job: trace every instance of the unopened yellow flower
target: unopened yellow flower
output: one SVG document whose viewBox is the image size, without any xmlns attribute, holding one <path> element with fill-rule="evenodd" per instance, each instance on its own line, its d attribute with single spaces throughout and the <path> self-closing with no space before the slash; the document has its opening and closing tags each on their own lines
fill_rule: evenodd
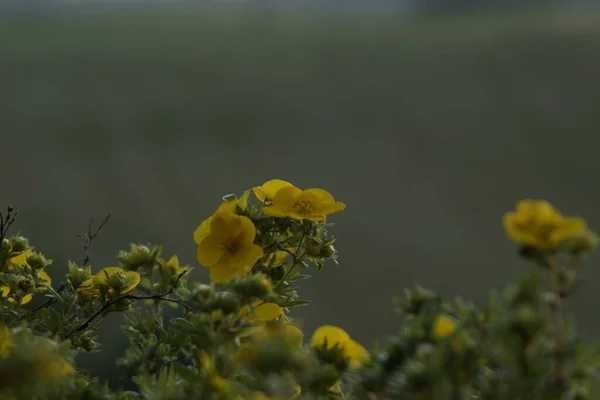
<svg viewBox="0 0 600 400">
<path fill-rule="evenodd" d="M 504 215 L 504 226 L 509 237 L 513 240 L 521 244 L 534 247 L 543 250 L 548 250 L 556 247 L 565 241 L 583 234 L 587 231 L 586 223 L 583 219 L 575 217 L 563 217 L 548 201 L 538 200 L 523 200 L 518 203 L 516 212 L 510 212 Z"/>
<path fill-rule="evenodd" d="M 244 216 L 240 216 L 227 211 L 219 211 L 211 217 L 209 225 L 203 228 L 202 224 L 198 229 L 209 228 L 209 233 L 200 240 L 198 245 L 197 256 L 199 263 L 206 267 L 210 268 L 210 276 L 213 281 L 219 283 L 226 282 L 245 274 L 263 255 L 262 249 L 254 243 L 256 235 L 256 228 L 250 219 Z"/>
<path fill-rule="evenodd" d="M 432 337 L 436 339 L 441 339 L 452 335 L 456 332 L 457 328 L 456 322 L 452 317 L 441 315 L 436 318 L 432 327 Z"/>
<path fill-rule="evenodd" d="M 320 189 L 308 189 L 304 190 L 291 186 L 287 186 L 278 190 L 272 200 L 271 205 L 263 208 L 263 212 L 267 215 L 278 217 L 288 217 L 294 219 L 301 220 L 305 219 L 315 221 L 324 221 L 328 215 L 345 209 L 345 203 L 337 202 L 327 191 Z"/>
<path fill-rule="evenodd" d="M 351 361 L 352 364 L 358 366 L 368 362 L 370 358 L 368 351 L 361 345 L 352 339 L 350 337 L 344 330 L 338 327 L 329 325 L 325 325 L 318 328 L 314 333 L 311 340 L 311 344 L 315 347 L 320 348 L 324 347 L 329 350 L 336 347 L 341 351 L 343 356 Z"/>
<path fill-rule="evenodd" d="M 8 357 L 15 346 L 11 329 L 5 326 L 0 326 L 0 359 L 4 359 Z"/>
<path fill-rule="evenodd" d="M 125 294 L 133 290 L 139 283 L 141 278 L 139 273 L 134 271 L 125 271 L 119 267 L 105 267 L 98 272 L 95 276 L 82 283 L 79 290 L 85 293 L 98 296 L 102 293 L 103 286 L 110 297 L 118 294 Z"/>
<path fill-rule="evenodd" d="M 262 186 L 253 187 L 253 191 L 258 200 L 262 202 L 267 206 L 271 205 L 273 199 L 278 190 L 284 187 L 290 187 L 294 186 L 290 183 L 282 180 L 277 179 L 273 179 L 264 183 Z"/>
</svg>

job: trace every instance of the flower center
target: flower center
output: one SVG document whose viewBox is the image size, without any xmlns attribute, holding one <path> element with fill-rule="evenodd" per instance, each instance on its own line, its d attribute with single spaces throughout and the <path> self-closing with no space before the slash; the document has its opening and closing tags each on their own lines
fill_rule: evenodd
<svg viewBox="0 0 600 400">
<path fill-rule="evenodd" d="M 305 200 L 304 199 L 300 200 L 297 200 L 293 205 L 293 209 L 300 215 L 310 215 L 316 210 L 316 206 L 309 200 Z"/>
<path fill-rule="evenodd" d="M 231 238 L 230 238 L 221 244 L 221 248 L 223 251 L 233 255 L 237 253 L 241 247 L 241 245 L 236 241 Z"/>
</svg>

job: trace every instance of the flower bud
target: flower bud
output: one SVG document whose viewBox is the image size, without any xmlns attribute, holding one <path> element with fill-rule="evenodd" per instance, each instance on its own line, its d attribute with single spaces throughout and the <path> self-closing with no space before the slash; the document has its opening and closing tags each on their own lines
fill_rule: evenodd
<svg viewBox="0 0 600 400">
<path fill-rule="evenodd" d="M 263 297 L 267 295 L 271 292 L 272 286 L 270 280 L 266 276 L 261 274 L 252 275 L 246 279 L 242 279 L 237 281 L 233 284 L 233 289 L 240 294 L 245 297 L 250 298 L 259 297 Z"/>
<path fill-rule="evenodd" d="M 27 238 L 21 236 L 17 236 L 10 239 L 9 242 L 10 243 L 12 252 L 16 253 L 20 253 L 25 251 L 30 248 L 29 247 L 29 243 Z"/>
<path fill-rule="evenodd" d="M 68 280 L 74 289 L 78 289 L 84 282 L 90 279 L 91 273 L 91 268 L 90 266 L 83 268 L 79 268 L 75 263 L 69 263 L 69 269 Z"/>
<path fill-rule="evenodd" d="M 590 231 L 586 231 L 570 240 L 570 249 L 572 253 L 576 254 L 593 251 L 597 246 L 598 241 L 598 237 L 595 233 Z"/>
<path fill-rule="evenodd" d="M 234 294 L 229 292 L 220 292 L 215 296 L 214 303 L 214 308 L 222 310 L 224 314 L 229 314 L 233 313 L 237 311 L 239 306 L 238 300 Z"/>
<path fill-rule="evenodd" d="M 322 240 L 318 238 L 314 237 L 311 236 L 306 239 L 305 246 L 305 250 L 308 255 L 314 257 L 321 257 L 321 248 L 323 244 Z"/>
<path fill-rule="evenodd" d="M 44 268 L 48 263 L 43 254 L 39 253 L 31 253 L 27 258 L 27 264 L 34 270 L 39 270 Z"/>
<path fill-rule="evenodd" d="M 197 285 L 196 283 L 194 290 L 197 295 L 202 299 L 208 299 L 212 292 L 212 288 L 210 285 L 198 283 Z"/>
<path fill-rule="evenodd" d="M 337 252 L 333 245 L 328 245 L 326 246 L 322 246 L 320 250 L 320 256 L 324 258 L 330 258 L 334 256 Z"/>
</svg>

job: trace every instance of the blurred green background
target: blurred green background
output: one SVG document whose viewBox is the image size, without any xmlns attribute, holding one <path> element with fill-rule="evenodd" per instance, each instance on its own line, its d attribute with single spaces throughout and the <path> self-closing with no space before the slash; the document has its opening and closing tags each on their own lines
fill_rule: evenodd
<svg viewBox="0 0 600 400">
<path fill-rule="evenodd" d="M 177 253 L 186 264 L 196 265 L 192 231 L 216 209 L 222 195 L 243 190 L 273 178 L 287 179 L 300 187 L 324 187 L 349 207 L 332 218 L 341 254 L 340 265 L 331 264 L 300 287 L 302 295 L 315 304 L 294 311 L 309 335 L 318 324 L 339 324 L 365 345 L 400 328 L 390 300 L 418 282 L 450 297 L 461 295 L 483 303 L 488 292 L 532 270 L 515 256 L 515 247 L 504 235 L 500 217 L 521 198 L 546 198 L 567 214 L 582 214 L 594 229 L 600 230 L 600 157 L 600 13 L 595 9 L 555 8 L 458 17 L 419 17 L 400 14 L 264 13 L 259 10 L 208 10 L 195 7 L 146 8 L 92 9 L 2 18 L 0 31 L 0 203 L 20 206 L 21 212 L 16 228 L 55 261 L 50 270 L 58 283 L 68 260 L 82 261 L 83 251 L 75 235 L 85 231 L 90 216 L 100 220 L 109 212 L 113 217 L 95 245 L 92 260 L 95 269 L 115 263 L 117 251 L 133 241 L 164 244 L 166 256 Z M 595 315 L 600 275 L 594 256 L 582 270 L 583 284 L 571 307 L 587 337 L 600 336 L 600 324 Z M 84 356 L 81 364 L 114 381 L 118 375 L 112 361 L 127 345 L 118 318 L 111 317 L 102 332 L 104 352 L 93 360 Z M 206 281 L 206 270 L 198 266 L 193 274 Z"/>
</svg>

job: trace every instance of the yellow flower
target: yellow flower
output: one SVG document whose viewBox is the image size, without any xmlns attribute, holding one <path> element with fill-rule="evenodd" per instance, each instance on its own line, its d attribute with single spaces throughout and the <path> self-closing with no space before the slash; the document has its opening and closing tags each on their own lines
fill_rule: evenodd
<svg viewBox="0 0 600 400">
<path fill-rule="evenodd" d="M 516 212 L 510 212 L 504 215 L 504 225 L 508 235 L 511 239 L 521 244 L 531 246 L 543 250 L 551 249 L 556 247 L 566 240 L 579 236 L 587 231 L 586 223 L 583 219 L 574 217 L 564 217 L 548 202 L 541 200 L 523 200 L 518 203 Z"/>
<path fill-rule="evenodd" d="M 13 293 L 11 293 L 10 287 L 6 285 L 1 285 L 0 288 L 0 293 L 2 297 L 6 297 L 8 302 L 13 303 L 17 302 L 17 296 Z M 23 305 L 29 303 L 32 299 L 33 296 L 32 293 L 27 294 L 21 298 L 20 304 Z"/>
<path fill-rule="evenodd" d="M 259 200 L 269 207 L 275 195 L 278 190 L 284 187 L 294 187 L 291 183 L 281 180 L 277 179 L 273 179 L 264 183 L 262 186 L 253 187 L 253 191 L 258 200 Z"/>
<path fill-rule="evenodd" d="M 456 332 L 457 328 L 456 322 L 453 318 L 443 315 L 439 315 L 435 320 L 432 327 L 432 337 L 436 339 L 441 339 L 452 335 Z"/>
<path fill-rule="evenodd" d="M 278 322 L 271 320 L 262 325 L 253 328 L 249 331 L 255 340 L 283 340 L 290 345 L 298 347 L 303 345 L 304 334 L 300 329 L 291 324 Z"/>
<path fill-rule="evenodd" d="M 21 252 L 15 255 L 8 259 L 7 264 L 7 268 L 9 271 L 13 269 L 14 265 L 27 265 L 27 257 L 33 253 L 32 249 L 28 249 L 23 252 Z"/>
<path fill-rule="evenodd" d="M 222 211 L 228 211 L 235 214 L 236 208 L 238 207 L 244 211 L 247 209 L 248 203 L 249 192 L 247 189 L 239 199 L 235 197 L 228 199 L 224 200 L 222 204 L 218 208 L 215 213 Z M 211 233 L 210 226 L 213 217 L 209 217 L 200 224 L 196 229 L 194 233 L 194 241 L 198 244 L 207 236 Z"/>
<path fill-rule="evenodd" d="M 246 190 L 240 198 L 233 196 L 224 200 L 217 210 L 217 211 L 228 211 L 236 214 L 237 206 L 243 211 L 247 210 L 248 204 L 248 200 L 250 192 L 249 190 Z"/>
<path fill-rule="evenodd" d="M 301 220 L 306 219 L 314 221 L 324 221 L 328 215 L 345 209 L 345 203 L 337 202 L 327 191 L 320 189 L 308 189 L 304 190 L 291 186 L 287 186 L 278 190 L 272 200 L 271 205 L 263 208 L 263 212 L 267 215 L 278 217 L 288 217 L 294 219 Z"/>
<path fill-rule="evenodd" d="M 263 255 L 262 249 L 254 243 L 256 235 L 256 228 L 250 219 L 244 216 L 240 216 L 227 211 L 219 211 L 210 218 L 209 226 L 201 226 L 196 230 L 209 229 L 209 233 L 195 236 L 203 236 L 198 244 L 197 256 L 199 263 L 210 269 L 210 277 L 214 282 L 223 283 L 245 274 Z"/>
<path fill-rule="evenodd" d="M 250 322 L 258 322 L 256 321 L 264 322 L 276 319 L 283 315 L 284 313 L 281 307 L 274 303 L 263 303 L 259 300 L 254 303 L 252 307 L 248 306 L 243 307 L 240 312 L 241 316 L 246 319 Z"/>
<path fill-rule="evenodd" d="M 11 329 L 5 326 L 0 326 L 0 359 L 4 359 L 8 358 L 12 350 L 15 346 Z"/>
<path fill-rule="evenodd" d="M 98 272 L 95 276 L 82 283 L 79 290 L 85 293 L 98 296 L 102 293 L 102 287 L 104 287 L 110 297 L 120 294 L 125 294 L 133 290 L 140 283 L 140 273 L 133 271 L 125 271 L 119 267 L 105 267 Z"/>
<path fill-rule="evenodd" d="M 356 366 L 361 365 L 370 360 L 370 356 L 368 352 L 362 345 L 351 339 L 349 335 L 342 329 L 338 327 L 329 325 L 325 325 L 318 328 L 314 333 L 311 340 L 312 347 L 323 347 L 328 350 L 337 347 L 342 353 L 343 357 L 349 359 L 352 364 Z"/>
</svg>

